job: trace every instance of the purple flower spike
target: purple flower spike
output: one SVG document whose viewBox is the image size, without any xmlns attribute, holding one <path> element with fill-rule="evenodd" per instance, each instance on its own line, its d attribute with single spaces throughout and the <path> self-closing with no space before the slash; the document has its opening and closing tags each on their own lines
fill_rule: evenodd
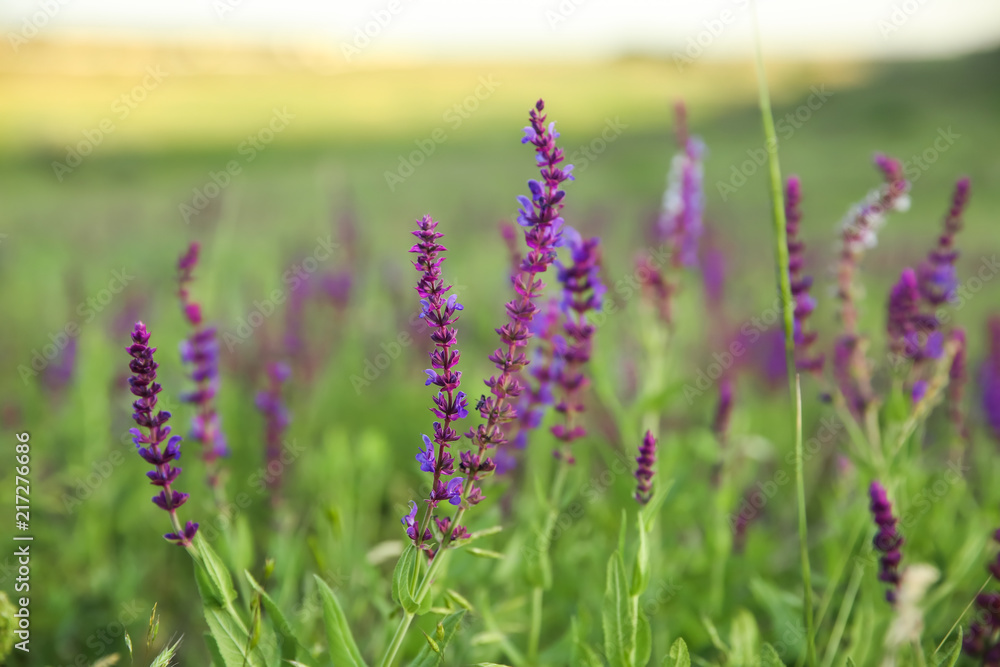
<svg viewBox="0 0 1000 667">
<path fill-rule="evenodd" d="M 491 394 L 479 402 L 478 409 L 484 422 L 465 434 L 475 449 L 462 453 L 461 470 L 467 481 L 465 485 L 467 501 L 474 506 L 484 497 L 476 483 L 496 469 L 496 462 L 487 453 L 507 443 L 504 425 L 517 418 L 516 403 L 524 388 L 518 374 L 529 362 L 523 350 L 532 337 L 531 324 L 538 311 L 535 303 L 545 285 L 538 277 L 555 261 L 556 249 L 562 244 L 562 216 L 565 192 L 559 188 L 564 181 L 573 179 L 571 165 L 562 166 L 565 153 L 554 143 L 558 135 L 544 113 L 544 102 L 539 100 L 529 114 L 530 128 L 526 129 L 522 143 L 532 145 L 536 153 L 535 161 L 540 170 L 541 181 L 529 180 L 528 185 L 531 197 L 519 197 L 520 208 L 518 222 L 524 228 L 524 237 L 528 249 L 512 281 L 517 296 L 506 304 L 508 321 L 496 330 L 502 343 L 489 357 L 500 373 L 484 381 Z"/>
<path fill-rule="evenodd" d="M 647 504 L 652 496 L 652 482 L 654 475 L 653 467 L 656 460 L 656 451 L 657 441 L 653 436 L 651 432 L 647 430 L 639 450 L 639 455 L 636 459 L 638 465 L 635 475 L 638 482 L 635 497 L 638 502 L 643 505 Z"/>
<path fill-rule="evenodd" d="M 891 505 L 888 499 L 886 491 L 878 481 L 872 481 L 869 491 L 871 500 L 870 507 L 878 530 L 873 541 L 874 546 L 882 555 L 880 562 L 879 580 L 888 584 L 892 587 L 886 593 L 887 602 L 895 603 L 897 590 L 900 583 L 898 568 L 902 556 L 900 549 L 904 542 L 903 538 L 896 529 L 897 520 L 893 514 Z"/>
<path fill-rule="evenodd" d="M 703 230 L 702 216 L 704 205 L 702 158 L 705 150 L 704 144 L 699 137 L 688 135 L 686 120 L 686 109 L 682 101 L 675 106 L 677 139 L 681 150 L 673 159 L 668 178 L 668 185 L 664 196 L 661 213 L 656 227 L 659 236 L 673 247 L 673 267 L 696 267 L 698 263 L 698 246 Z"/>
<path fill-rule="evenodd" d="M 962 227 L 962 217 L 968 201 L 970 182 L 968 178 L 962 178 L 957 181 L 949 211 L 944 222 L 944 228 L 937 245 L 928 255 L 919 272 L 921 294 L 930 307 L 940 306 L 954 298 L 958 286 L 958 282 L 955 264 L 959 253 L 954 247 L 955 236 Z"/>
<path fill-rule="evenodd" d="M 569 464 L 575 461 L 568 448 L 573 441 L 585 435 L 586 431 L 578 422 L 577 416 L 584 411 L 582 394 L 589 384 L 589 380 L 583 370 L 590 359 L 595 327 L 587 316 L 601 309 L 605 288 L 600 279 L 600 240 L 595 237 L 584 241 L 575 230 L 568 229 L 566 235 L 568 239 L 572 264 L 567 266 L 559 265 L 559 279 L 563 286 L 563 299 L 561 307 L 566 314 L 564 329 L 565 336 L 561 344 L 556 344 L 556 357 L 559 361 L 559 368 L 555 378 L 556 383 L 562 390 L 562 398 L 554 408 L 565 417 L 564 423 L 553 426 L 552 432 L 563 444 L 562 450 L 556 452 L 556 457 L 565 457 Z"/>
<path fill-rule="evenodd" d="M 806 322 L 815 307 L 815 302 L 810 293 L 813 278 L 803 273 L 805 261 L 804 255 L 805 245 L 798 237 L 801 218 L 801 213 L 799 207 L 801 199 L 801 186 L 798 176 L 790 176 L 786 186 L 786 218 L 787 242 L 789 257 L 789 275 L 792 295 L 795 301 L 794 316 L 794 353 L 796 369 L 804 372 L 821 373 L 824 361 L 822 353 L 811 357 L 808 350 L 817 338 L 817 332 L 806 332 Z"/>
<path fill-rule="evenodd" d="M 948 395 L 949 417 L 961 437 L 966 440 L 970 437 L 962 407 L 967 379 L 967 347 L 965 330 L 961 328 L 956 328 L 949 333 L 949 339 L 957 344 L 957 350 L 949 372 Z"/>
<path fill-rule="evenodd" d="M 188 287 L 193 280 L 193 273 L 199 258 L 199 244 L 191 243 L 187 251 L 178 261 L 178 296 L 185 316 L 192 328 L 192 333 L 181 345 L 181 359 L 189 368 L 189 376 L 195 385 L 195 389 L 182 395 L 181 400 L 194 406 L 196 413 L 192 418 L 190 437 L 201 445 L 203 459 L 209 466 L 209 484 L 214 487 L 218 482 L 218 473 L 213 464 L 220 457 L 228 456 L 229 452 L 225 437 L 221 430 L 214 400 L 219 385 L 219 348 L 216 328 L 203 326 L 203 317 L 200 305 L 191 299 Z"/>
<path fill-rule="evenodd" d="M 988 322 L 989 350 L 987 358 L 980 368 L 979 377 L 983 413 L 991 434 L 996 440 L 1000 441 L 1000 316 L 992 316 Z"/>
<path fill-rule="evenodd" d="M 273 490 L 280 486 L 281 474 L 285 467 L 281 461 L 284 434 L 290 422 L 289 415 L 283 399 L 283 387 L 291 374 L 290 366 L 281 362 L 270 362 L 265 370 L 269 381 L 267 389 L 258 393 L 255 402 L 257 408 L 265 417 L 265 459 L 268 473 L 265 478 L 268 487 Z M 278 497 L 274 496 L 271 500 L 276 501 Z"/>
<path fill-rule="evenodd" d="M 981 659 L 981 664 L 985 667 L 997 667 L 1000 663 L 1000 592 L 983 592 L 976 597 L 976 606 L 978 611 L 963 641 L 963 649 L 965 653 L 973 657 Z M 987 568 L 995 583 L 1000 580 L 1000 553 L 988 564 Z M 993 533 L 994 541 L 1000 543 L 1000 528 Z"/>
<path fill-rule="evenodd" d="M 421 316 L 431 330 L 430 337 L 434 347 L 430 354 L 431 368 L 425 371 L 428 377 L 424 385 L 439 388 L 430 410 L 439 421 L 435 421 L 433 438 L 423 434 L 424 447 L 416 457 L 422 471 L 432 473 L 433 477 L 425 516 L 420 520 L 414 519 L 414 524 L 408 534 L 417 546 L 427 550 L 430 556 L 434 552 L 424 543 L 432 538 L 430 516 L 442 501 L 447 500 L 454 505 L 461 504 L 461 480 L 455 477 L 446 485 L 442 479 L 454 474 L 454 457 L 449 451 L 450 445 L 461 438 L 453 423 L 468 415 L 466 393 L 459 390 L 462 374 L 456 370 L 460 357 L 457 347 L 457 333 L 454 325 L 458 319 L 458 312 L 464 309 L 456 294 L 447 295 L 452 286 L 444 284 L 441 271 L 442 253 L 447 249 L 437 241 L 444 235 L 436 230 L 438 223 L 429 216 L 424 216 L 413 233 L 419 240 L 409 251 L 418 255 L 413 265 L 421 274 L 416 287 L 421 302 Z"/>
<path fill-rule="evenodd" d="M 156 372 L 158 365 L 154 360 L 155 348 L 147 346 L 150 337 L 143 322 L 137 322 L 131 335 L 132 343 L 127 349 L 132 359 L 128 365 L 132 375 L 129 379 L 130 392 L 137 397 L 133 404 L 133 419 L 139 427 L 131 429 L 133 440 L 141 457 L 156 468 L 147 474 L 152 484 L 161 488 L 160 493 L 152 498 L 152 502 L 169 513 L 175 531 L 164 536 L 167 540 L 185 547 L 190 546 L 199 524 L 189 522 L 185 528 L 181 527 L 176 511 L 188 499 L 188 494 L 176 491 L 170 488 L 181 472 L 181 468 L 171 467 L 170 462 L 180 458 L 180 436 L 170 436 L 170 427 L 165 425 L 171 414 L 157 409 L 157 395 L 163 389 L 156 381 Z"/>
</svg>

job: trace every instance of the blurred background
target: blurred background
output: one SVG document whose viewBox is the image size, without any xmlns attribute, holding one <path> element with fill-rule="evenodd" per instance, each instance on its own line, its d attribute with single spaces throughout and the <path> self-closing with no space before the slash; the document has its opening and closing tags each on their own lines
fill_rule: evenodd
<svg viewBox="0 0 1000 667">
<path fill-rule="evenodd" d="M 673 106 L 683 99 L 691 131 L 705 140 L 706 217 L 712 243 L 726 256 L 731 322 L 757 315 L 774 301 L 769 212 L 752 55 L 752 9 L 746 1 L 688 2 L 381 0 L 345 4 L 267 0 L 179 0 L 167 4 L 119 0 L 7 0 L 0 10 L 0 312 L 4 312 L 0 413 L 5 431 L 29 429 L 38 458 L 33 471 L 37 537 L 35 629 L 53 642 L 39 651 L 51 665 L 96 658 L 121 644 L 92 637 L 118 615 L 139 627 L 157 600 L 172 632 L 197 630 L 197 614 L 184 614 L 184 601 L 192 596 L 187 563 L 157 538 L 159 517 L 128 438 L 125 343 L 133 321 L 142 318 L 160 347 L 164 403 L 189 419 L 176 398 L 186 386 L 175 350 L 186 331 L 176 299 L 175 263 L 190 241 L 202 242 L 203 254 L 193 291 L 222 337 L 223 381 L 219 399 L 239 478 L 260 466 L 262 421 L 251 407 L 265 360 L 294 357 L 299 438 L 305 443 L 349 443 L 352 456 L 377 466 L 397 459 L 383 487 L 355 490 L 353 503 L 377 509 L 385 519 L 347 534 L 363 543 L 338 547 L 363 554 L 381 539 L 399 539 L 398 517 L 412 491 L 412 425 L 426 422 L 422 344 L 399 344 L 417 309 L 407 252 L 414 219 L 428 213 L 441 221 L 450 252 L 445 271 L 466 307 L 462 349 L 470 377 L 484 377 L 507 290 L 507 256 L 497 223 L 512 219 L 534 162 L 520 140 L 530 106 L 542 96 L 575 171 L 564 214 L 571 225 L 605 239 L 605 274 L 611 286 L 630 276 L 661 201 L 674 144 Z M 911 210 L 893 217 L 864 265 L 870 297 L 861 309 L 868 330 L 882 331 L 885 291 L 903 266 L 920 260 L 933 243 L 957 176 L 972 177 L 972 201 L 959 242 L 963 279 L 991 266 L 957 318 L 970 329 L 971 356 L 982 356 L 984 316 L 1000 307 L 996 260 L 1000 172 L 1000 4 L 989 0 L 908 0 L 823 3 L 760 0 L 758 11 L 785 173 L 803 178 L 803 232 L 819 288 L 817 322 L 826 343 L 836 330 L 829 277 L 839 220 L 880 181 L 870 159 L 877 150 L 903 159 L 913 185 Z M 317 455 L 287 494 L 316 513 L 336 505 L 337 457 Z M 192 516 L 210 505 L 194 456 L 187 463 Z M 678 332 L 707 361 L 701 311 L 691 311 L 692 326 Z M 610 291 L 622 308 L 610 318 L 618 330 L 627 330 L 631 306 L 623 288 Z M 612 328 L 598 345 L 611 360 L 617 343 Z M 343 571 L 342 587 L 370 590 Z M 709 396 L 693 410 L 709 414 Z M 405 458 L 392 448 L 405 437 Z"/>
</svg>

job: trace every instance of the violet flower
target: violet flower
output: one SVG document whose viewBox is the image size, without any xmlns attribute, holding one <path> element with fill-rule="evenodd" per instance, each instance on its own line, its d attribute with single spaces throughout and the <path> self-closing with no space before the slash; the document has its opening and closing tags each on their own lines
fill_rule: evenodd
<svg viewBox="0 0 1000 667">
<path fill-rule="evenodd" d="M 291 374 L 290 366 L 281 362 L 270 362 L 266 368 L 268 387 L 256 395 L 255 405 L 265 418 L 265 459 L 267 471 L 265 482 L 269 488 L 274 489 L 280 485 L 281 473 L 284 468 L 280 460 L 283 444 L 283 436 L 290 422 L 289 415 L 283 399 L 283 387 Z"/>
<path fill-rule="evenodd" d="M 189 337 L 181 343 L 181 360 L 190 367 L 189 376 L 197 388 L 192 391 L 181 395 L 181 401 L 192 405 L 197 410 L 192 419 L 190 437 L 201 444 L 202 458 L 210 467 L 220 457 L 227 456 L 229 452 L 225 437 L 220 428 L 219 419 L 214 403 L 219 381 L 219 348 L 216 329 L 212 327 L 203 327 L 201 306 L 191 298 L 187 287 L 193 279 L 193 271 L 198 262 L 199 244 L 191 243 L 187 251 L 178 261 L 178 294 L 184 314 L 193 330 Z M 209 484 L 214 487 L 219 479 L 214 471 L 209 474 Z"/>
<path fill-rule="evenodd" d="M 656 461 L 656 453 L 657 441 L 648 429 L 639 448 L 639 454 L 636 460 L 638 465 L 635 474 L 637 481 L 637 490 L 634 497 L 642 505 L 648 504 L 653 495 L 652 482 L 655 472 L 653 468 Z"/>
<path fill-rule="evenodd" d="M 418 255 L 413 267 L 422 273 L 416 287 L 422 306 L 420 316 L 431 330 L 430 338 L 435 347 L 430 354 L 431 368 L 425 371 L 427 378 L 424 385 L 433 385 L 438 388 L 431 411 L 440 421 L 435 421 L 433 438 L 423 434 L 423 446 L 416 456 L 422 471 L 433 473 L 433 478 L 424 516 L 419 522 L 411 509 L 412 524 L 405 516 L 403 522 L 415 545 L 433 554 L 423 543 L 432 538 L 430 530 L 430 517 L 441 502 L 446 501 L 453 505 L 461 504 L 463 487 L 461 478 L 455 477 L 446 483 L 444 478 L 454 475 L 454 456 L 449 452 L 450 444 L 461 438 L 453 424 L 468 415 L 466 394 L 460 390 L 461 372 L 455 370 L 461 355 L 457 348 L 457 333 L 454 326 L 458 319 L 457 313 L 463 309 L 455 294 L 447 295 L 452 286 L 444 284 L 441 271 L 442 255 L 446 248 L 437 241 L 444 235 L 436 230 L 438 223 L 429 216 L 424 216 L 413 233 L 419 240 L 409 251 Z M 457 534 L 465 534 L 464 528 L 456 525 Z"/>
<path fill-rule="evenodd" d="M 908 191 L 909 184 L 904 177 L 902 165 L 898 160 L 877 153 L 874 159 L 876 167 L 882 172 L 885 182 L 880 188 L 871 192 L 863 203 L 853 206 L 841 225 L 841 245 L 836 271 L 842 333 L 834 343 L 835 361 L 838 384 L 852 414 L 861 420 L 872 400 L 871 375 L 870 364 L 864 353 L 865 347 L 857 330 L 858 318 L 854 287 L 855 274 L 865 250 L 877 244 L 877 232 L 884 223 L 888 212 L 906 210 L 909 205 Z"/>
<path fill-rule="evenodd" d="M 894 603 L 901 579 L 898 569 L 901 558 L 900 548 L 904 542 L 903 538 L 896 529 L 897 520 L 893 513 L 886 491 L 878 481 L 872 481 L 869 491 L 871 500 L 870 506 L 878 531 L 875 536 L 873 542 L 875 549 L 881 553 L 879 579 L 892 587 L 886 592 L 887 602 Z"/>
<path fill-rule="evenodd" d="M 704 144 L 699 137 L 688 135 L 686 120 L 686 110 L 682 102 L 678 102 L 675 108 L 677 137 L 681 150 L 673 159 L 669 173 L 660 216 L 656 226 L 659 237 L 669 243 L 673 249 L 673 264 L 675 268 L 686 267 L 696 267 L 698 263 L 698 246 L 703 230 L 702 216 L 704 205 L 702 157 L 704 153 Z"/>
<path fill-rule="evenodd" d="M 806 322 L 814 310 L 816 304 L 810 292 L 813 281 L 811 276 L 803 275 L 805 244 L 798 237 L 801 218 L 801 213 L 799 207 L 801 199 L 801 186 L 798 176 L 789 176 L 786 187 L 786 219 L 787 243 L 789 258 L 789 275 L 792 295 L 795 301 L 794 316 L 794 357 L 797 370 L 818 373 L 822 371 L 824 360 L 822 353 L 810 357 L 809 349 L 818 336 L 815 331 L 806 331 Z"/>
<path fill-rule="evenodd" d="M 55 360 L 43 370 L 42 382 L 48 389 L 54 392 L 59 392 L 66 388 L 72 380 L 77 360 L 78 336 L 72 336 L 68 341 Z"/>
<path fill-rule="evenodd" d="M 983 413 L 988 427 L 993 437 L 1000 442 L 1000 315 L 995 315 L 988 321 L 989 349 L 988 356 L 980 367 L 979 378 Z"/>
<path fill-rule="evenodd" d="M 967 381 L 967 346 L 965 329 L 955 328 L 949 333 L 949 339 L 957 343 L 957 350 L 949 371 L 948 394 L 949 418 L 962 438 L 968 440 L 969 434 L 962 406 L 965 388 Z"/>
<path fill-rule="evenodd" d="M 515 406 L 516 419 L 507 424 L 510 428 L 505 431 L 505 436 L 516 449 L 525 449 L 528 435 L 541 425 L 547 408 L 554 404 L 553 385 L 560 368 L 561 359 L 555 359 L 555 337 L 562 314 L 558 299 L 549 299 L 543 317 L 533 321 L 529 328 L 533 336 L 538 338 L 538 344 L 530 364 L 529 374 L 534 383 L 530 381 L 522 383 L 522 391 Z M 501 447 L 496 453 L 497 474 L 504 474 L 516 465 L 516 460 L 509 447 Z M 509 437 L 514 433 L 513 440 Z"/>
<path fill-rule="evenodd" d="M 954 247 L 955 236 L 962 227 L 962 216 L 968 200 L 970 182 L 968 178 L 960 178 L 956 184 L 950 209 L 944 221 L 944 229 L 938 240 L 937 246 L 929 252 L 927 259 L 921 265 L 919 271 L 919 283 L 921 294 L 927 303 L 932 307 L 940 306 L 953 298 L 958 288 L 958 280 L 955 265 L 959 253 Z"/>
<path fill-rule="evenodd" d="M 523 349 L 532 337 L 530 325 L 538 310 L 535 303 L 544 286 L 538 275 L 545 272 L 555 259 L 556 249 L 561 243 L 562 211 L 565 192 L 559 188 L 564 181 L 572 179 L 572 165 L 559 166 L 564 160 L 564 153 L 554 142 L 559 135 L 553 122 L 546 124 L 543 100 L 539 100 L 529 114 L 530 123 L 521 141 L 534 147 L 542 181 L 528 180 L 531 197 L 519 196 L 518 223 L 525 228 L 525 240 L 529 250 L 522 260 L 517 275 L 511 279 L 517 296 L 506 304 L 508 321 L 497 330 L 502 345 L 489 356 L 499 372 L 484 382 L 492 394 L 480 402 L 479 411 L 484 423 L 465 434 L 476 447 L 462 453 L 461 470 L 466 479 L 465 499 L 473 506 L 484 498 L 476 483 L 495 468 L 495 463 L 486 453 L 506 443 L 503 425 L 516 418 L 515 403 L 523 388 L 517 376 L 521 369 L 529 363 Z"/>
<path fill-rule="evenodd" d="M 561 450 L 555 452 L 556 457 L 565 457 L 568 463 L 575 462 L 568 445 L 587 434 L 585 428 L 578 423 L 577 416 L 584 411 L 582 394 L 589 384 L 589 380 L 583 370 L 590 359 L 595 328 L 587 315 L 601 309 L 603 295 L 606 290 L 599 277 L 600 265 L 600 239 L 595 237 L 585 240 L 574 230 L 569 228 L 566 233 L 572 264 L 559 266 L 558 277 L 563 286 L 563 300 L 561 307 L 566 314 L 564 325 L 564 338 L 556 340 L 555 354 L 561 362 L 554 381 L 562 390 L 562 397 L 554 409 L 565 416 L 564 424 L 555 424 L 551 429 L 555 437 L 563 443 Z"/>
<path fill-rule="evenodd" d="M 719 398 L 714 416 L 712 429 L 720 443 L 725 444 L 728 439 L 728 433 L 730 424 L 733 405 L 733 388 L 734 384 L 730 374 L 726 372 L 720 380 L 719 389 Z"/>
<path fill-rule="evenodd" d="M 169 412 L 157 410 L 157 395 L 163 389 L 156 379 L 157 364 L 154 359 L 156 349 L 148 346 L 150 336 L 142 322 L 137 322 L 131 335 L 132 343 L 127 349 L 132 359 L 128 365 L 132 375 L 128 380 L 131 393 L 137 397 L 133 404 L 133 419 L 139 428 L 129 429 L 141 457 L 156 468 L 146 474 L 152 485 L 160 487 L 161 491 L 151 501 L 169 514 L 175 532 L 165 534 L 164 539 L 185 547 L 191 546 L 199 524 L 188 521 L 182 529 L 176 510 L 186 502 L 188 494 L 173 490 L 172 485 L 181 473 L 181 468 L 170 466 L 171 462 L 180 458 L 181 436 L 170 436 L 171 428 L 165 424 L 171 416 Z"/>
<path fill-rule="evenodd" d="M 1000 667 L 1000 592 L 982 592 L 977 595 L 975 602 L 978 612 L 975 620 L 971 623 L 969 631 L 963 639 L 963 651 L 968 655 L 981 659 L 981 664 L 987 667 Z M 989 572 L 995 580 L 1000 580 L 1000 553 L 986 566 Z M 1000 543 L 1000 528 L 993 533 L 994 541 Z"/>
</svg>

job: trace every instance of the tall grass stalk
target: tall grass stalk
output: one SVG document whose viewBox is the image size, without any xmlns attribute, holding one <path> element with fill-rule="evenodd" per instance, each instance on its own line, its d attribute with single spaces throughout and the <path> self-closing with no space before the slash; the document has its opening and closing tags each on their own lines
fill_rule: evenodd
<svg viewBox="0 0 1000 667">
<path fill-rule="evenodd" d="M 778 142 L 772 112 L 762 53 L 759 27 L 755 4 L 753 18 L 756 69 L 758 82 L 759 100 L 768 159 L 768 169 L 770 182 L 779 291 L 782 304 L 786 359 L 790 392 L 795 409 L 795 466 L 799 537 L 803 586 L 803 606 L 807 645 L 807 664 L 812 667 L 816 666 L 816 656 L 813 618 L 811 576 L 808 552 L 808 540 L 804 478 L 801 389 L 794 358 L 794 304 L 791 291 L 784 198 L 778 152 Z"/>
</svg>

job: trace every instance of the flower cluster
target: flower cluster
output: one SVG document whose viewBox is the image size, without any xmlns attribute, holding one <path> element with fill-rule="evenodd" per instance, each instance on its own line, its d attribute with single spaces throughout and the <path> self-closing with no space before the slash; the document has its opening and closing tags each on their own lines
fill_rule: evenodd
<svg viewBox="0 0 1000 667">
<path fill-rule="evenodd" d="M 1000 316 L 993 316 L 988 323 L 989 347 L 989 354 L 979 370 L 979 379 L 983 412 L 987 424 L 994 438 L 1000 441 Z"/>
<path fill-rule="evenodd" d="M 171 416 L 169 412 L 157 410 L 157 395 L 163 388 L 156 381 L 158 364 L 154 360 L 155 348 L 148 346 L 150 336 L 142 322 L 137 322 L 131 335 L 132 344 L 126 349 L 132 358 L 128 366 L 132 374 L 129 380 L 130 392 L 137 397 L 133 404 L 134 412 L 132 416 L 138 427 L 130 430 L 139 454 L 145 461 L 154 466 L 154 470 L 146 473 L 152 484 L 161 488 L 160 493 L 152 498 L 153 503 L 169 513 L 175 531 L 164 535 L 167 540 L 185 547 L 190 546 L 198 528 L 198 524 L 189 521 L 182 529 L 176 511 L 188 500 L 188 494 L 173 490 L 172 485 L 181 473 L 181 468 L 171 466 L 171 462 L 180 459 L 180 436 L 170 436 L 171 428 L 165 424 Z"/>
<path fill-rule="evenodd" d="M 558 277 L 563 286 L 563 300 L 561 306 L 566 315 L 564 326 L 564 336 L 556 339 L 555 355 L 559 361 L 555 381 L 562 391 L 561 399 L 554 409 L 565 416 L 565 423 L 553 425 L 552 431 L 556 438 L 563 443 L 563 451 L 556 451 L 557 456 L 565 456 L 568 463 L 575 461 L 567 448 L 570 443 L 586 434 L 584 427 L 577 422 L 576 415 L 584 411 L 582 393 L 590 383 L 583 369 L 590 359 L 595 328 L 588 318 L 588 314 L 600 310 L 605 288 L 599 277 L 600 265 L 600 239 L 595 237 L 585 240 L 571 227 L 566 233 L 572 264 L 558 266 Z"/>
<path fill-rule="evenodd" d="M 789 275 L 792 295 L 795 301 L 794 314 L 794 329 L 795 363 L 797 370 L 817 373 L 822 370 L 824 359 L 822 353 L 810 357 L 809 348 L 816 341 L 817 335 L 816 331 L 806 332 L 806 321 L 815 309 L 816 303 L 810 293 L 813 281 L 811 276 L 803 275 L 805 244 L 798 237 L 801 220 L 800 204 L 801 198 L 801 185 L 797 176 L 790 176 L 786 185 L 786 219 L 787 243 L 789 258 Z"/>
<path fill-rule="evenodd" d="M 657 236 L 669 243 L 673 250 L 673 263 L 675 267 L 696 267 L 698 263 L 698 246 L 703 230 L 702 218 L 704 203 L 702 158 L 704 153 L 704 144 L 701 139 L 688 133 L 684 102 L 678 102 L 675 108 L 677 141 L 682 151 L 674 156 L 668 176 L 667 187 L 663 199 L 661 213 L 656 224 Z"/>
<path fill-rule="evenodd" d="M 888 584 L 892 587 L 886 593 L 886 600 L 893 604 L 896 599 L 896 592 L 901 580 L 898 568 L 901 558 L 900 548 L 904 541 L 896 528 L 897 519 L 892 512 L 892 508 L 885 489 L 879 482 L 873 481 L 870 486 L 870 508 L 873 514 L 878 530 L 873 541 L 874 546 L 882 555 L 880 562 L 879 580 Z"/>
<path fill-rule="evenodd" d="M 972 622 L 968 633 L 963 640 L 963 650 L 972 657 L 980 658 L 984 667 L 995 667 L 1000 666 L 1000 592 L 982 592 L 977 595 L 975 602 L 978 612 L 976 620 Z M 987 569 L 995 580 L 1000 580 L 1000 553 L 989 564 Z M 994 540 L 1000 544 L 1000 528 L 993 533 Z"/>
<path fill-rule="evenodd" d="M 187 251 L 178 261 L 178 294 L 184 314 L 193 330 L 189 337 L 181 344 L 181 360 L 190 367 L 190 377 L 196 387 L 193 391 L 183 394 L 181 400 L 194 406 L 196 413 L 192 419 L 190 437 L 202 445 L 202 458 L 209 464 L 229 453 L 225 437 L 220 428 L 219 419 L 214 403 L 219 381 L 219 349 L 216 328 L 203 326 L 201 305 L 191 299 L 188 286 L 193 279 L 193 271 L 198 262 L 199 248 L 198 243 L 191 243 Z M 209 475 L 209 482 L 214 486 L 218 478 L 214 472 Z"/>
<path fill-rule="evenodd" d="M 516 435 L 509 442 L 517 449 L 525 449 L 529 433 L 541 425 L 546 409 L 554 404 L 553 383 L 560 371 L 562 360 L 556 358 L 556 334 L 562 315 L 559 299 L 550 299 L 541 318 L 532 322 L 530 329 L 533 337 L 537 337 L 537 346 L 530 364 L 529 373 L 534 382 L 522 382 L 522 390 L 515 407 L 516 419 L 507 425 L 511 427 L 504 435 L 509 439 L 512 432 Z M 508 446 L 497 451 L 496 460 L 498 474 L 503 474 L 517 463 Z"/>
<path fill-rule="evenodd" d="M 289 415 L 282 396 L 284 384 L 292 374 L 288 364 L 280 362 L 270 362 L 266 368 L 268 387 L 256 395 L 255 405 L 265 418 L 265 460 L 268 473 L 265 478 L 267 485 L 273 489 L 279 485 L 282 471 L 284 467 L 280 459 L 283 445 L 283 435 L 290 422 Z"/>
<path fill-rule="evenodd" d="M 412 503 L 410 513 L 402 519 L 408 535 L 419 548 L 432 537 L 428 519 L 441 502 L 446 501 L 455 506 L 462 503 L 463 487 L 461 477 L 444 480 L 455 474 L 454 457 L 449 451 L 450 445 L 461 438 L 453 423 L 468 416 L 466 393 L 460 391 L 461 373 L 455 369 L 461 356 L 457 348 L 457 334 L 454 326 L 463 307 L 455 294 L 447 295 L 452 286 L 444 284 L 441 271 L 442 255 L 446 248 L 437 241 L 444 235 L 436 230 L 438 223 L 429 216 L 424 216 L 413 233 L 419 240 L 409 251 L 418 255 L 413 265 L 421 274 L 416 287 L 421 300 L 421 316 L 431 330 L 430 337 L 434 347 L 430 354 L 431 368 L 426 370 L 425 385 L 438 387 L 438 393 L 434 396 L 431 411 L 438 420 L 433 423 L 434 436 L 422 435 L 423 445 L 416 456 L 422 471 L 432 473 L 433 477 L 424 520 L 417 522 L 417 504 Z M 451 532 L 453 537 L 466 534 L 462 526 L 451 527 L 450 522 L 442 535 L 442 539 Z M 492 471 L 493 464 L 487 459 L 481 467 L 483 474 Z M 466 454 L 462 453 L 462 465 L 466 464 Z"/>
<path fill-rule="evenodd" d="M 516 295 L 506 306 L 508 321 L 497 330 L 502 344 L 489 357 L 499 372 L 484 382 L 492 394 L 480 402 L 479 411 L 484 423 L 466 433 L 476 449 L 462 453 L 461 469 L 469 483 L 464 495 L 470 504 L 477 504 L 483 497 L 475 482 L 496 466 L 486 452 L 507 443 L 503 425 L 517 417 L 515 404 L 523 389 L 517 374 L 529 363 L 524 350 L 532 336 L 531 323 L 538 311 L 535 303 L 544 286 L 538 274 L 545 272 L 555 259 L 556 249 L 562 242 L 562 211 L 565 192 L 559 188 L 564 181 L 572 179 L 572 165 L 559 166 L 564 160 L 563 150 L 555 145 L 558 137 L 554 121 L 547 124 L 543 101 L 539 100 L 529 114 L 530 125 L 525 128 L 522 143 L 533 145 L 542 181 L 528 180 L 530 196 L 518 196 L 520 206 L 517 221 L 525 230 L 525 240 L 528 251 L 521 261 L 519 270 L 512 280 Z"/>
<path fill-rule="evenodd" d="M 944 228 L 935 248 L 930 251 L 927 258 L 919 267 L 919 285 L 921 294 L 926 302 L 933 307 L 940 306 L 953 298 L 958 287 L 958 282 L 955 264 L 959 253 L 954 247 L 955 237 L 962 227 L 962 217 L 969 198 L 970 182 L 968 178 L 960 178 L 956 184 L 950 208 L 944 222 Z"/>
<path fill-rule="evenodd" d="M 855 299 L 854 277 L 864 251 L 877 244 L 877 232 L 884 223 L 888 212 L 906 210 L 909 206 L 908 190 L 909 184 L 904 177 L 902 165 L 898 160 L 879 154 L 874 157 L 875 166 L 883 173 L 884 184 L 869 194 L 865 201 L 853 207 L 841 224 L 841 245 L 836 270 L 837 296 L 840 301 L 840 318 L 843 332 L 834 343 L 834 372 L 841 392 L 847 403 L 847 407 L 856 418 L 861 418 L 872 401 L 871 374 L 869 362 L 865 354 L 865 344 L 857 329 L 858 317 Z"/>
<path fill-rule="evenodd" d="M 888 303 L 887 331 L 891 351 L 899 358 L 904 358 L 916 361 L 940 357 L 943 345 L 943 338 L 939 332 L 935 331 L 936 321 L 933 317 L 922 314 L 920 310 L 920 294 L 917 275 L 913 269 L 905 268 L 901 274 L 900 279 L 890 292 Z M 928 330 L 933 332 L 927 335 Z"/>
<path fill-rule="evenodd" d="M 657 440 L 648 429 L 639 448 L 639 454 L 637 458 L 637 468 L 635 475 L 637 482 L 637 490 L 634 496 L 639 503 L 644 505 L 648 503 L 652 497 L 652 482 L 654 475 L 654 467 L 656 460 L 656 452 Z"/>
</svg>

